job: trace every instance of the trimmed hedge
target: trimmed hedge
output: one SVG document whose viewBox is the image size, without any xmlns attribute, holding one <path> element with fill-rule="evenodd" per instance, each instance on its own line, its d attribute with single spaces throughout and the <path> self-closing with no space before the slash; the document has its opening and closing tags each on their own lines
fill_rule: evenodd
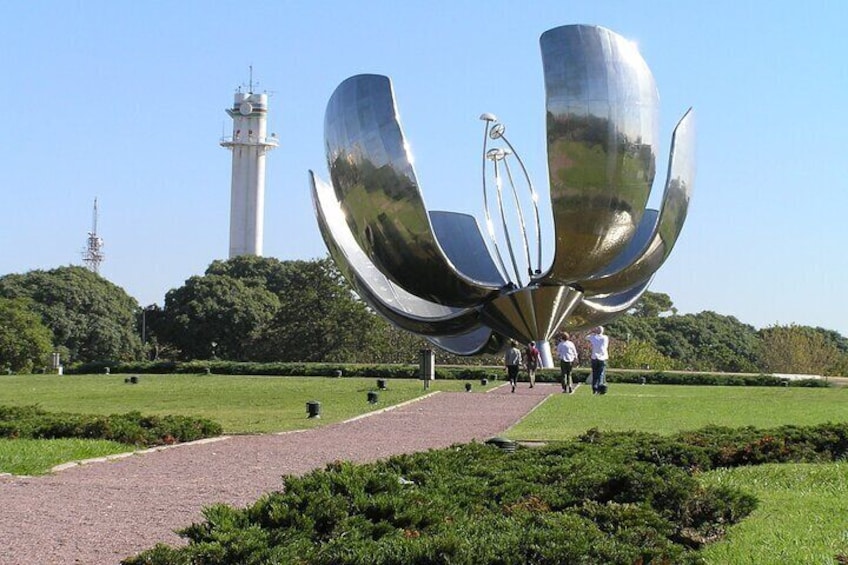
<svg viewBox="0 0 848 565">
<path fill-rule="evenodd" d="M 828 423 L 812 426 L 787 425 L 765 431 L 754 427 L 731 428 L 718 426 L 710 426 L 694 431 L 686 431 L 667 437 L 638 432 L 601 432 L 593 429 L 578 438 L 579 442 L 608 447 L 633 454 L 637 460 L 661 464 L 669 464 L 694 471 L 708 471 L 716 468 L 745 466 L 769 463 L 808 462 L 814 463 L 844 460 L 848 459 L 848 423 Z"/>
<path fill-rule="evenodd" d="M 223 430 L 221 425 L 208 419 L 171 415 L 161 416 L 143 416 L 138 411 L 106 416 L 69 413 L 48 412 L 37 406 L 0 406 L 0 437 L 9 438 L 49 439 L 66 438 L 101 439 L 147 447 L 191 441 L 220 435 Z"/>
<path fill-rule="evenodd" d="M 66 374 L 105 374 L 107 367 L 111 373 L 130 374 L 198 374 L 296 376 L 312 376 L 335 377 L 340 373 L 343 377 L 396 378 L 420 378 L 418 365 L 303 363 L 267 363 L 220 361 L 206 361 L 114 362 L 102 362 L 78 364 L 66 368 Z M 607 369 L 607 381 L 611 383 L 744 386 L 829 387 L 829 383 L 823 379 L 809 379 L 793 381 L 765 374 L 754 375 L 719 373 L 690 373 L 655 371 L 627 371 Z M 436 366 L 434 372 L 437 379 L 478 380 L 483 378 L 494 380 L 505 378 L 505 371 L 502 367 L 490 366 Z M 559 382 L 560 374 L 559 369 L 542 369 L 537 372 L 537 382 Z M 574 380 L 586 380 L 591 372 L 586 368 L 576 368 L 573 373 Z"/>
<path fill-rule="evenodd" d="M 848 424 L 804 427 L 788 426 L 772 430 L 708 428 L 671 437 L 640 433 L 603 433 L 593 430 L 573 441 L 509 452 L 490 445 L 472 444 L 395 457 L 363 466 L 341 461 L 301 477 L 285 476 L 285 491 L 270 493 L 245 510 L 218 504 L 205 510 L 205 522 L 192 525 L 179 533 L 190 543 L 177 549 L 161 545 L 123 562 L 128 565 L 289 563 L 354 565 L 433 564 L 495 565 L 512 563 L 561 564 L 703 563 L 697 549 L 722 537 L 727 527 L 746 517 L 758 505 L 754 497 L 734 488 L 700 486 L 692 470 L 767 462 L 836 460 L 848 457 Z"/>
</svg>

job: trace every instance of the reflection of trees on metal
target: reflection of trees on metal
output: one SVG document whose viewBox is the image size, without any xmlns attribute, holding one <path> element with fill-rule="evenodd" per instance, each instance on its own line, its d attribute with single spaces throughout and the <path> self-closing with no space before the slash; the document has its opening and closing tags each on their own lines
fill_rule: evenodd
<svg viewBox="0 0 848 565">
<path fill-rule="evenodd" d="M 336 263 L 364 300 L 397 326 L 423 336 L 444 349 L 461 355 L 497 350 L 504 338 L 541 342 L 544 365 L 552 364 L 547 341 L 559 327 L 577 330 L 609 321 L 636 303 L 672 249 L 685 219 L 694 177 L 694 127 L 691 109 L 678 123 L 673 136 L 666 184 L 660 210 L 645 209 L 655 174 L 658 94 L 650 71 L 633 43 L 602 27 L 577 25 L 552 29 L 540 37 L 545 79 L 548 164 L 554 239 L 552 264 L 543 272 L 538 197 L 521 160 L 494 115 L 484 113 L 483 182 L 485 232 L 471 215 L 426 210 L 402 131 L 390 79 L 377 75 L 357 75 L 342 82 L 330 98 L 325 117 L 325 140 L 331 183 L 327 184 L 310 171 L 315 208 L 322 234 Z M 516 178 L 529 184 L 528 191 L 516 189 Z M 487 186 L 487 167 L 495 181 Z M 489 148 L 489 139 L 503 146 Z"/>
</svg>

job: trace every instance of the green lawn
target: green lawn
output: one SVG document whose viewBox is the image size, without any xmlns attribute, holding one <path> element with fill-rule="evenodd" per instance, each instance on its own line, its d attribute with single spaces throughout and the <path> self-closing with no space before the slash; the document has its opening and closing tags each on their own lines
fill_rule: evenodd
<svg viewBox="0 0 848 565">
<path fill-rule="evenodd" d="M 99 414 L 110 414 L 134 411 L 154 415 L 174 414 L 209 418 L 220 423 L 226 433 L 251 433 L 284 431 L 307 428 L 342 420 L 418 397 L 426 393 L 422 381 L 413 379 L 387 379 L 387 390 L 378 392 L 378 404 L 367 403 L 367 392 L 377 390 L 376 379 L 352 378 L 193 375 L 140 375 L 138 384 L 125 384 L 126 375 L 80 375 L 68 376 L 46 375 L 0 376 L 0 405 L 38 405 L 47 410 Z M 464 381 L 432 381 L 430 391 L 464 391 Z M 321 401 L 321 420 L 307 418 L 306 401 Z M 474 382 L 474 391 L 484 390 L 478 382 Z"/>
<path fill-rule="evenodd" d="M 772 564 L 814 565 L 844 563 L 848 561 L 836 561 L 835 556 L 841 555 L 848 558 L 848 462 L 828 464 L 791 464 L 767 465 L 717 470 L 703 475 L 703 481 L 710 484 L 734 486 L 753 493 L 760 499 L 760 506 L 748 517 L 730 529 L 727 538 L 707 547 L 704 553 L 708 563 L 717 565 Z"/>
<path fill-rule="evenodd" d="M 582 385 L 574 395 L 558 394 L 551 397 L 525 419 L 504 434 L 512 439 L 549 441 L 568 439 L 593 428 L 609 431 L 635 430 L 665 434 L 715 425 L 732 427 L 751 426 L 766 428 L 788 424 L 807 425 L 848 420 L 848 388 L 745 387 L 611 384 L 608 395 L 592 396 L 590 386 Z"/>
<path fill-rule="evenodd" d="M 21 439 L 6 439 L 0 438 L 0 472 L 18 475 L 32 475 L 43 474 L 55 466 L 66 462 L 99 457 L 130 451 L 136 448 L 119 443 L 110 441 L 83 439 L 55 439 L 43 440 Z"/>
</svg>

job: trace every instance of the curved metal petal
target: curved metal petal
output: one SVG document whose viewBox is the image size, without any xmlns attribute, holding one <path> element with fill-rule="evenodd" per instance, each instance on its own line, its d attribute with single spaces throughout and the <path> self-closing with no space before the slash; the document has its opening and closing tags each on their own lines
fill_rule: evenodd
<svg viewBox="0 0 848 565">
<path fill-rule="evenodd" d="M 539 280 L 547 284 L 567 284 L 589 278 L 616 258 L 630 242 L 643 214 L 655 173 L 658 95 L 652 74 L 633 43 L 607 29 L 595 26 L 571 25 L 548 30 L 540 38 L 545 79 L 549 178 L 555 235 L 555 251 L 552 267 Z"/>
<path fill-rule="evenodd" d="M 344 218 L 344 214 L 335 198 L 332 187 L 309 171 L 313 203 L 321 233 L 336 264 L 364 301 L 390 321 L 402 329 L 426 336 L 461 334 L 477 329 L 479 325 L 479 317 L 475 309 L 448 307 L 421 299 L 408 293 L 390 281 L 375 267 L 358 246 Z"/>
<path fill-rule="evenodd" d="M 333 187 L 353 237 L 369 260 L 389 279 L 413 295 L 436 303 L 454 306 L 474 306 L 498 291 L 499 285 L 471 279 L 459 273 L 443 252 L 433 232 L 413 168 L 396 109 L 391 83 L 388 77 L 377 75 L 357 75 L 342 82 L 330 98 L 325 115 L 325 136 L 327 157 Z"/>
<path fill-rule="evenodd" d="M 582 331 L 596 326 L 605 324 L 617 318 L 633 306 L 642 296 L 647 289 L 652 279 L 619 293 L 604 296 L 584 299 L 574 310 L 561 327 L 562 330 L 573 331 Z"/>
<path fill-rule="evenodd" d="M 661 208 L 656 226 L 649 240 L 640 253 L 632 258 L 630 264 L 617 272 L 591 280 L 581 282 L 580 285 L 588 295 L 617 293 L 627 288 L 636 286 L 652 277 L 665 261 L 671 252 L 681 232 L 687 213 L 695 176 L 695 133 L 694 114 L 691 107 L 678 123 L 673 133 L 667 179 Z"/>
<path fill-rule="evenodd" d="M 485 243 L 476 219 L 472 215 L 445 211 L 430 211 L 430 219 L 437 238 L 447 256 L 460 273 L 475 280 L 488 281 L 488 284 L 500 287 L 506 284 Z"/>
<path fill-rule="evenodd" d="M 457 355 L 472 355 L 484 353 L 496 353 L 502 349 L 504 341 L 503 337 L 495 333 L 490 329 L 484 326 L 478 326 L 478 327 L 464 334 L 454 336 L 426 337 L 427 340 L 444 350 Z"/>
<path fill-rule="evenodd" d="M 659 215 L 659 211 L 652 209 L 646 209 L 635 234 L 628 244 L 624 251 L 602 270 L 591 278 L 589 281 L 582 281 L 579 285 L 582 289 L 592 288 L 591 285 L 600 279 L 606 278 L 619 272 L 633 264 L 645 251 L 656 233 Z"/>
<path fill-rule="evenodd" d="M 578 303 L 583 296 L 582 292 L 566 286 L 543 286 L 539 287 L 527 287 L 503 294 L 483 305 L 480 314 L 483 323 L 504 335 L 524 343 L 531 341 L 543 341 L 550 338 L 564 319 Z"/>
</svg>

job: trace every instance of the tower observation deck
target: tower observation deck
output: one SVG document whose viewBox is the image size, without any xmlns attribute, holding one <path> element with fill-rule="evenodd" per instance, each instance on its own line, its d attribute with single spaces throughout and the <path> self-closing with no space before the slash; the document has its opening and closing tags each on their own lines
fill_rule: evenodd
<svg viewBox="0 0 848 565">
<path fill-rule="evenodd" d="M 232 151 L 232 162 L 229 252 L 230 258 L 242 255 L 262 255 L 264 230 L 265 161 L 267 152 L 277 147 L 278 141 L 275 134 L 267 135 L 268 95 L 239 91 L 234 96 L 233 106 L 225 111 L 233 120 L 232 136 L 221 138 L 220 145 Z"/>
</svg>

